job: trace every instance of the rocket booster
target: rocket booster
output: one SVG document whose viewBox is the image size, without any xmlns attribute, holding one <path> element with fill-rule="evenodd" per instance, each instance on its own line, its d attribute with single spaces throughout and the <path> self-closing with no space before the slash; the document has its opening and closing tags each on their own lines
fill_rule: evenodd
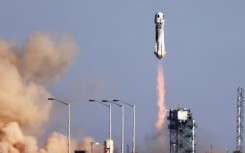
<svg viewBox="0 0 245 153">
<path fill-rule="evenodd" d="M 164 14 L 162 12 L 158 12 L 157 14 L 156 12 L 155 19 L 155 30 L 156 34 L 155 38 L 156 40 L 155 51 L 154 53 L 158 59 L 160 59 L 165 56 L 166 52 L 165 52 L 164 35 L 164 22 L 165 22 L 164 18 Z"/>
</svg>

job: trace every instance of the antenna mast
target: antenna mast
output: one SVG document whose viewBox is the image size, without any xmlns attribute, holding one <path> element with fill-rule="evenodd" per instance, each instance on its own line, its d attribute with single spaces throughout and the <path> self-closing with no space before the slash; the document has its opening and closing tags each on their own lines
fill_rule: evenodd
<svg viewBox="0 0 245 153">
<path fill-rule="evenodd" d="M 243 146 L 242 148 L 243 142 L 243 98 L 244 92 L 243 88 L 238 87 L 237 90 L 237 152 L 242 153 L 243 151 Z"/>
</svg>

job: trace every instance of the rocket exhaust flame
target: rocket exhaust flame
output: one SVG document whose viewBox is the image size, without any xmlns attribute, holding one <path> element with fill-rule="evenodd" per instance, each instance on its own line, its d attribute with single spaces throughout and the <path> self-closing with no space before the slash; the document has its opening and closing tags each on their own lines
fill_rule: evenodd
<svg viewBox="0 0 245 153">
<path fill-rule="evenodd" d="M 157 105 L 159 110 L 158 115 L 158 119 L 156 124 L 156 128 L 158 133 L 161 134 L 163 133 L 163 125 L 165 120 L 166 114 L 165 97 L 165 91 L 164 76 L 163 69 L 161 63 L 159 62 L 158 66 L 157 83 L 157 88 L 158 98 Z"/>
<path fill-rule="evenodd" d="M 168 146 L 170 146 L 166 142 L 164 123 L 166 115 L 166 111 L 165 100 L 165 89 L 164 74 L 162 65 L 161 61 L 158 62 L 157 79 L 157 83 L 156 87 L 157 91 L 157 100 L 158 114 L 158 118 L 156 124 L 155 123 L 156 130 L 153 135 L 149 136 L 147 134 L 146 141 L 146 147 L 143 152 L 147 153 L 152 152 L 150 153 L 168 152 L 169 150 Z"/>
</svg>

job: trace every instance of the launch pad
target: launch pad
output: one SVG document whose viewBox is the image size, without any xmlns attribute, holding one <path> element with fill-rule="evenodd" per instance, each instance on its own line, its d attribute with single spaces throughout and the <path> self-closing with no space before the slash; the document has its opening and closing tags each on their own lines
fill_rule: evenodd
<svg viewBox="0 0 245 153">
<path fill-rule="evenodd" d="M 193 119 L 191 111 L 186 109 L 187 108 L 179 107 L 178 109 L 172 110 L 169 111 L 169 115 L 167 119 L 170 121 L 168 127 L 170 131 L 170 153 L 196 153 L 195 145 L 195 129 L 197 126 L 194 119 Z"/>
</svg>

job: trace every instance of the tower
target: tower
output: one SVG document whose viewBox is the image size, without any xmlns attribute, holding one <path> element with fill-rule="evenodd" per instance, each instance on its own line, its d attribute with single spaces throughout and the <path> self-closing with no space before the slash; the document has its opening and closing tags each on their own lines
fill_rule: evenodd
<svg viewBox="0 0 245 153">
<path fill-rule="evenodd" d="M 243 151 L 243 146 L 242 148 L 243 140 L 243 95 L 244 93 L 243 88 L 238 87 L 237 90 L 237 140 L 236 138 L 237 146 L 237 150 L 235 151 L 242 153 Z"/>
<path fill-rule="evenodd" d="M 169 113 L 168 119 L 170 122 L 168 126 L 168 127 L 170 131 L 170 153 L 195 153 L 196 151 L 195 146 L 195 131 L 196 125 L 195 121 L 192 116 L 191 112 L 185 108 L 181 107 L 177 108 L 179 109 L 174 110 L 170 110 Z"/>
</svg>

